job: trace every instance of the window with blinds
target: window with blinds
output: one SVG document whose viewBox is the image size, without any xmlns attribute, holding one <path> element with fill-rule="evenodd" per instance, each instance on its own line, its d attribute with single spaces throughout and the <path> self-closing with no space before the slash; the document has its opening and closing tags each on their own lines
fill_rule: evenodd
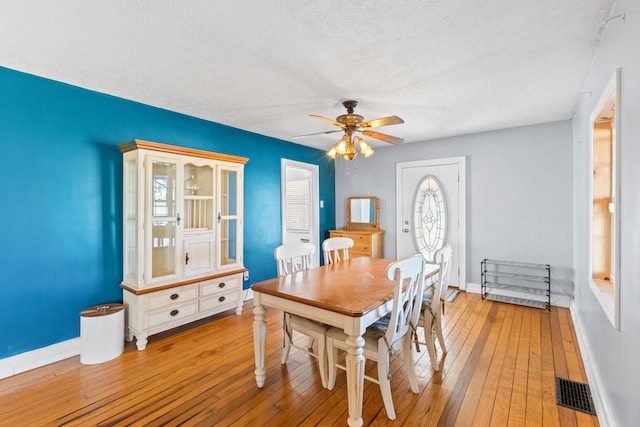
<svg viewBox="0 0 640 427">
<path fill-rule="evenodd" d="M 289 232 L 309 232 L 310 226 L 310 182 L 306 178 L 305 180 L 287 181 L 286 186 L 286 199 L 285 210 L 286 230 Z"/>
</svg>

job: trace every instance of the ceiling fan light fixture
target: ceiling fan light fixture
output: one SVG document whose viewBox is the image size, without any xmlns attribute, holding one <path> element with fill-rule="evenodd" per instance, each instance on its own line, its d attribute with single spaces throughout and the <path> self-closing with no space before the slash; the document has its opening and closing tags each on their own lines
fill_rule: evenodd
<svg viewBox="0 0 640 427">
<path fill-rule="evenodd" d="M 367 158 L 374 154 L 374 150 L 365 142 L 363 138 L 357 137 L 358 141 L 359 148 L 362 155 L 366 158 Z"/>
<path fill-rule="evenodd" d="M 348 135 L 344 135 L 341 139 L 336 145 L 335 148 L 336 148 L 336 152 L 340 155 L 346 154 L 348 150 L 349 145 L 351 144 L 351 141 Z"/>
<path fill-rule="evenodd" d="M 349 134 L 345 134 L 327 153 L 328 156 L 334 159 L 338 156 L 342 156 L 345 160 L 353 160 L 357 153 L 357 149 L 366 159 L 374 154 L 374 150 L 365 142 L 363 138 L 357 136 L 352 138 Z"/>
</svg>

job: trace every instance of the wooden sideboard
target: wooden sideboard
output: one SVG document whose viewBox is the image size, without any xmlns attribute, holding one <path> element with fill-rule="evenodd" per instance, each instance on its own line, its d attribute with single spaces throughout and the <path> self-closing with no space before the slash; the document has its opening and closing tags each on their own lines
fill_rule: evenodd
<svg viewBox="0 0 640 427">
<path fill-rule="evenodd" d="M 372 229 L 358 228 L 354 227 L 329 231 L 329 237 L 346 237 L 351 238 L 354 242 L 354 247 L 350 249 L 349 254 L 351 258 L 364 256 L 376 258 L 384 258 L 384 238 L 383 240 L 384 231 L 379 229 Z"/>
</svg>

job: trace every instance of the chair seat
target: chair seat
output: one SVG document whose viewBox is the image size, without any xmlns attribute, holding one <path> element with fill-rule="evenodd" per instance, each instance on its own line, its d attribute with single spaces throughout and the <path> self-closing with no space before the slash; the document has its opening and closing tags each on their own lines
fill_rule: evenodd
<svg viewBox="0 0 640 427">
<path fill-rule="evenodd" d="M 290 324 L 293 329 L 305 333 L 306 331 L 315 333 L 321 335 L 323 335 L 330 326 L 312 320 L 301 317 L 296 315 L 290 314 Z"/>
<path fill-rule="evenodd" d="M 325 336 L 334 340 L 338 342 L 333 344 L 340 349 L 346 349 L 345 341 L 348 336 L 342 329 L 334 327 L 329 327 L 326 332 Z M 366 354 L 377 353 L 378 347 L 378 339 L 364 333 L 363 336 L 365 343 L 363 348 Z"/>
<path fill-rule="evenodd" d="M 380 319 L 366 329 L 364 336 L 376 339 L 376 340 L 381 338 L 384 336 L 388 329 L 391 317 L 391 313 L 390 313 Z"/>
<path fill-rule="evenodd" d="M 365 339 L 365 348 L 377 351 L 378 341 L 379 339 L 383 338 L 389 326 L 391 317 L 391 313 L 389 313 L 368 327 L 362 337 Z M 326 332 L 326 336 L 337 340 L 341 342 L 347 338 L 347 334 L 342 329 L 334 327 L 329 327 Z"/>
</svg>

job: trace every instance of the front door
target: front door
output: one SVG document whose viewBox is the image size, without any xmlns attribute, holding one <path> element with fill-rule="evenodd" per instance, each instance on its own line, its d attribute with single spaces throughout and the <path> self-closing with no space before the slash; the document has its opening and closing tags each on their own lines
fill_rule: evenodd
<svg viewBox="0 0 640 427">
<path fill-rule="evenodd" d="M 396 168 L 396 192 L 399 198 L 397 207 L 398 229 L 396 233 L 397 239 L 397 258 L 402 259 L 421 252 L 420 236 L 416 236 L 416 230 L 421 229 L 415 225 L 416 200 L 416 193 L 426 177 L 435 177 L 444 198 L 446 217 L 443 221 L 447 231 L 443 233 L 443 244 L 451 244 L 453 252 L 450 285 L 466 290 L 466 280 L 465 209 L 465 157 L 460 157 L 399 163 Z"/>
</svg>

